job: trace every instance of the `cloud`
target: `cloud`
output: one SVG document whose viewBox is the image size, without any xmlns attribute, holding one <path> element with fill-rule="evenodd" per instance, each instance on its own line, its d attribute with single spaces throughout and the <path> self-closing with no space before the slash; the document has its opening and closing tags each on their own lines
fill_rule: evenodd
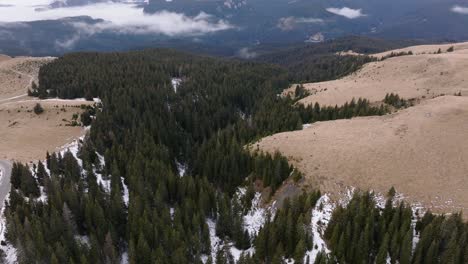
<svg viewBox="0 0 468 264">
<path fill-rule="evenodd" d="M 70 23 L 78 30 L 89 35 L 110 31 L 123 34 L 147 34 L 151 33 L 156 34 L 163 34 L 169 36 L 197 36 L 233 28 L 234 27 L 227 22 L 222 20 L 215 21 L 213 17 L 205 13 L 201 13 L 194 17 L 189 17 L 183 14 L 164 11 L 163 11 L 150 15 L 145 15 L 139 18 L 126 20 L 127 21 L 108 20 L 106 19 L 102 22 L 90 24 L 81 22 L 76 22 Z"/>
<path fill-rule="evenodd" d="M 286 17 L 280 18 L 278 22 L 277 27 L 284 31 L 286 31 L 293 30 L 296 26 L 297 24 L 316 23 L 314 24 L 322 23 L 325 21 L 322 19 L 314 18 L 294 17 L 290 16 L 292 17 Z"/>
<path fill-rule="evenodd" d="M 258 56 L 258 54 L 256 52 L 250 51 L 250 49 L 246 47 L 241 49 L 238 52 L 238 56 L 244 59 L 252 59 Z"/>
<path fill-rule="evenodd" d="M 456 5 L 452 7 L 451 11 L 459 14 L 468 15 L 468 7 L 464 7 L 457 5 Z"/>
<path fill-rule="evenodd" d="M 86 35 L 109 31 L 130 34 L 162 34 L 170 36 L 193 36 L 206 34 L 233 28 L 231 24 L 224 20 L 217 19 L 210 15 L 205 13 L 192 17 L 179 13 L 164 11 L 153 14 L 145 14 L 142 7 L 135 4 L 116 3 L 110 2 L 93 4 L 84 6 L 79 6 L 53 9 L 47 8 L 47 4 L 51 2 L 50 0 L 36 0 L 31 4 L 25 0 L 0 0 L 0 3 L 6 6 L 0 6 L 0 22 L 26 22 L 42 20 L 55 20 L 69 17 L 84 16 L 88 16 L 94 19 L 101 19 L 105 22 L 94 24 L 87 24 L 83 23 L 74 25 L 77 29 L 84 31 Z"/>
<path fill-rule="evenodd" d="M 55 46 L 57 50 L 67 50 L 72 49 L 75 45 L 81 38 L 80 34 L 76 34 L 71 37 L 63 40 L 56 40 L 55 42 Z"/>
<path fill-rule="evenodd" d="M 342 7 L 344 8 L 327 8 L 326 10 L 331 13 L 341 16 L 343 16 L 349 19 L 355 19 L 361 17 L 366 16 L 366 15 L 362 13 L 362 9 L 353 9 L 346 7 Z"/>
<path fill-rule="evenodd" d="M 48 5 L 56 1 L 54 0 L 0 0 L 0 5 L 13 6 L 41 6 Z"/>
</svg>

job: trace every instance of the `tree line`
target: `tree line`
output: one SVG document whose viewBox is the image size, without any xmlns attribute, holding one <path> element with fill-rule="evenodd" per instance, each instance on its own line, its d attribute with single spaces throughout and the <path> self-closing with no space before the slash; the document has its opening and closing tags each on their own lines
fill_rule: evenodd
<svg viewBox="0 0 468 264">
<path fill-rule="evenodd" d="M 244 256 L 242 261 L 273 260 L 283 255 L 298 260 L 310 246 L 310 234 L 301 223 L 306 223 L 311 209 L 319 195 L 315 193 L 300 196 L 278 212 L 255 237 L 244 231 L 243 215 L 247 212 L 254 193 L 253 184 L 259 182 L 274 193 L 286 178 L 298 175 L 282 155 L 252 151 L 244 146 L 264 136 L 279 132 L 300 129 L 306 123 L 365 115 L 385 114 L 385 109 L 373 106 L 365 99 L 354 100 L 342 106 L 330 107 L 296 105 L 294 99 L 276 96 L 290 84 L 288 72 L 277 66 L 191 55 L 168 50 L 145 50 L 119 53 L 80 53 L 68 54 L 40 68 L 37 96 L 46 97 L 102 99 L 102 110 L 87 109 L 88 116 L 81 116 L 82 124 L 92 124 L 89 134 L 83 141 L 76 157 L 70 152 L 48 154 L 44 164 L 38 163 L 32 171 L 22 164 L 15 164 L 11 196 L 5 211 L 7 222 L 7 240 L 17 248 L 20 263 L 118 263 L 123 255 L 128 255 L 129 263 L 199 263 L 213 253 L 219 257 L 216 261 L 230 260 L 227 246 L 212 253 L 208 221 L 216 222 L 216 235 L 242 249 L 264 247 L 253 256 Z M 246 187 L 248 191 L 240 204 L 236 203 L 235 192 L 240 187 Z M 180 78 L 182 81 L 176 92 L 171 83 L 171 78 Z M 187 170 L 183 178 L 179 175 L 178 164 L 186 165 Z M 333 78 L 342 73 L 335 72 L 323 78 Z M 272 233 L 281 234 L 279 238 L 269 240 Z M 127 203 L 123 197 L 127 187 L 129 195 Z"/>
</svg>

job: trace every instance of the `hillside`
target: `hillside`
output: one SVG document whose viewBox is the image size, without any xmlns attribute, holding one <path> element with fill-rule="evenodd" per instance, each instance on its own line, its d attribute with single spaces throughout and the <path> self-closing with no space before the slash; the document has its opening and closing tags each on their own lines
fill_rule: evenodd
<svg viewBox="0 0 468 264">
<path fill-rule="evenodd" d="M 461 92 L 463 96 L 467 94 L 468 80 L 465 74 L 468 70 L 468 46 L 465 42 L 458 44 L 432 45 L 411 47 L 400 50 L 389 51 L 373 55 L 377 57 L 385 56 L 392 52 L 411 51 L 416 55 L 399 56 L 365 64 L 359 71 L 340 79 L 331 81 L 314 83 L 307 83 L 303 85 L 311 95 L 304 98 L 299 102 L 307 105 L 317 102 L 322 105 L 341 105 L 353 98 L 366 98 L 373 102 L 382 100 L 387 93 L 396 93 L 406 99 L 427 99 L 436 97 L 443 94 L 450 95 Z M 283 94 L 294 92 L 295 84 L 287 90 Z M 452 46 L 456 47 L 454 52 L 446 52 Z M 434 55 L 440 48 L 443 53 Z"/>
<path fill-rule="evenodd" d="M 465 137 L 468 126 L 468 97 L 445 96 L 429 100 L 417 106 L 403 110 L 394 114 L 378 117 L 366 117 L 316 123 L 302 130 L 277 134 L 262 139 L 257 143 L 260 149 L 270 152 L 278 150 L 289 158 L 306 176 L 304 185 L 319 186 L 322 191 L 331 192 L 336 194 L 348 187 L 353 187 L 365 190 L 374 190 L 385 193 L 393 186 L 411 202 L 421 202 L 425 207 L 437 212 L 450 212 L 468 209 L 468 201 L 466 176 L 468 172 L 468 142 Z"/>
<path fill-rule="evenodd" d="M 78 126 L 71 126 L 74 114 L 79 115 L 83 112 L 82 105 L 91 105 L 94 103 L 81 100 L 76 101 L 52 99 L 45 101 L 35 99 L 27 96 L 27 89 L 31 88 L 32 81 L 37 83 L 39 68 L 53 60 L 53 58 L 27 57 L 12 58 L 7 56 L 0 55 L 0 135 L 0 159 L 17 160 L 27 162 L 43 158 L 45 151 L 54 151 L 59 147 L 64 145 L 83 134 L 84 130 Z M 37 103 L 41 104 L 44 112 L 40 114 L 35 114 L 33 109 Z"/>
<path fill-rule="evenodd" d="M 309 43 L 271 51 L 267 50 L 262 50 L 261 46 L 251 51 L 260 54 L 255 60 L 260 62 L 280 65 L 289 71 L 289 79 L 293 82 L 313 82 L 324 81 L 341 77 L 348 75 L 356 71 L 363 65 L 374 59 L 365 55 L 388 51 L 419 43 L 417 41 L 407 40 L 389 40 L 373 38 L 362 36 L 349 36 L 340 38 L 326 41 L 322 43 Z M 353 50 L 353 54 L 345 54 L 344 52 Z M 345 55 L 363 55 L 361 56 L 343 56 Z"/>
<path fill-rule="evenodd" d="M 0 103 L 0 134 L 2 135 L 0 139 L 0 159 L 15 160 L 26 162 L 43 159 L 46 151 L 52 152 L 65 145 L 84 134 L 84 129 L 79 126 L 71 126 L 74 114 L 78 116 L 85 110 L 80 106 L 85 105 L 91 105 L 94 103 L 81 100 L 72 101 L 66 100 L 50 100 L 44 101 L 27 99 L 27 100 L 8 102 L 10 103 Z M 40 114 L 35 114 L 33 109 L 38 102 L 45 111 Z"/>
<path fill-rule="evenodd" d="M 458 43 L 436 44 L 419 45 L 406 47 L 398 49 L 384 51 L 384 52 L 377 53 L 370 55 L 377 58 L 381 58 L 389 55 L 392 53 L 406 53 L 410 52 L 416 55 L 430 54 L 437 53 L 440 48 L 441 53 L 448 53 L 448 50 L 453 47 L 455 53 L 459 53 L 463 54 L 468 52 L 468 42 L 462 42 Z"/>
<path fill-rule="evenodd" d="M 24 117 L 38 126 L 22 130 L 42 141 L 33 144 L 47 150 L 43 143 L 61 138 L 54 132 L 40 130 L 56 121 L 49 129 L 59 132 L 63 118 L 80 110 L 84 98 L 101 98 L 102 107 L 88 114 L 89 135 L 45 156 L 46 160 L 26 164 L 1 162 L 0 182 L 11 179 L 11 189 L 3 183 L 0 199 L 9 195 L 0 222 L 0 263 L 28 263 L 32 260 L 47 263 L 189 263 L 206 264 L 293 263 L 349 263 L 424 263 L 423 258 L 457 258 L 456 264 L 466 263 L 468 258 L 456 254 L 468 250 L 465 238 L 468 230 L 458 215 L 448 218 L 422 212 L 416 213 L 407 205 L 396 206 L 398 201 L 389 196 L 387 204 L 383 195 L 374 196 L 367 193 L 349 195 L 337 205 L 327 192 L 332 184 L 308 181 L 308 193 L 295 191 L 280 203 L 273 202 L 278 192 L 284 195 L 285 183 L 299 182 L 303 175 L 283 155 L 249 151 L 245 145 L 267 135 L 302 128 L 302 123 L 386 114 L 388 109 L 360 100 L 341 107 L 303 107 L 295 105 L 293 100 L 277 95 L 289 84 L 287 71 L 277 66 L 193 55 L 170 50 L 155 49 L 129 52 L 95 53 L 91 52 L 68 54 L 42 66 L 39 72 L 39 87 L 30 93 L 46 100 L 40 100 L 45 111 L 37 115 L 29 111 L 39 98 L 8 98 L 0 105 L 6 118 L 2 123 L 7 124 L 14 117 L 10 130 L 25 126 L 20 122 Z M 449 104 L 455 107 L 434 112 L 436 126 L 442 120 L 455 130 L 445 136 L 451 140 L 461 139 L 453 135 L 466 130 L 464 125 L 454 127 L 445 114 L 459 113 L 463 119 L 466 110 L 464 97 L 457 97 Z M 395 125 L 406 125 L 394 114 L 388 116 L 325 122 L 316 125 L 395 118 Z M 408 125 L 407 135 L 415 138 L 413 130 L 440 131 L 425 122 L 410 121 L 417 127 Z M 334 131 L 327 128 L 323 131 L 326 146 L 341 149 L 340 139 L 326 137 Z M 16 131 L 18 147 L 32 148 L 20 133 Z M 429 248 L 427 241 L 437 241 L 442 249 L 435 253 L 433 247 Z M 333 79 L 344 73 L 327 71 L 326 79 Z M 301 142 L 296 151 L 308 150 L 308 142 Z M 332 67 L 332 62 L 310 67 Z M 62 111 L 61 106 L 73 103 L 77 104 Z M 327 150 L 318 149 L 314 153 L 327 155 Z M 461 142 L 456 150 L 468 149 Z M 404 127 L 397 132 L 403 135 Z"/>
<path fill-rule="evenodd" d="M 26 95 L 28 89 L 33 81 L 37 81 L 37 77 L 40 66 L 54 59 L 50 57 L 38 58 L 40 57 L 19 57 L 13 58 L 0 54 L 0 102 L 4 102 L 11 98 Z"/>
</svg>

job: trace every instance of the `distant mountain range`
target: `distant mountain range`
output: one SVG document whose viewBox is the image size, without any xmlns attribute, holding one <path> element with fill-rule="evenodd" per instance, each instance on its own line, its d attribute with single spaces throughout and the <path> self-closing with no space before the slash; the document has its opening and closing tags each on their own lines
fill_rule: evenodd
<svg viewBox="0 0 468 264">
<path fill-rule="evenodd" d="M 318 42 L 347 35 L 361 35 L 392 39 L 416 39 L 428 42 L 441 41 L 459 41 L 468 39 L 468 0 L 399 0 L 385 1 L 363 0 L 171 0 L 121 0 L 113 3 L 136 3 L 149 15 L 167 11 L 172 13 L 183 14 L 189 18 L 200 19 L 200 14 L 205 19 L 211 21 L 221 21 L 231 26 L 228 30 L 222 30 L 197 35 L 141 33 L 103 31 L 96 34 L 80 35 L 80 40 L 69 47 L 60 43 L 68 40 L 63 36 L 76 36 L 76 27 L 70 26 L 70 21 L 81 22 L 91 25 L 102 22 L 98 18 L 79 17 L 55 20 L 25 22 L 21 27 L 15 25 L 0 23 L 0 52 L 16 55 L 23 54 L 41 55 L 58 54 L 69 51 L 80 50 L 117 50 L 159 46 L 180 48 L 190 50 L 205 50 L 211 53 L 249 57 L 248 51 L 262 49 L 266 47 L 284 47 L 294 44 L 308 42 Z M 48 8 L 67 8 L 105 2 L 104 0 L 57 0 L 49 4 Z"/>
</svg>

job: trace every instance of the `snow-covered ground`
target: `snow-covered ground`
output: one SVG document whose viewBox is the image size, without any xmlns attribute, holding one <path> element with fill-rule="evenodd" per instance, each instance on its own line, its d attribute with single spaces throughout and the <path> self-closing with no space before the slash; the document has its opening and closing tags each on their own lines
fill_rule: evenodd
<svg viewBox="0 0 468 264">
<path fill-rule="evenodd" d="M 214 262 L 216 258 L 216 251 L 221 245 L 221 239 L 217 236 L 216 235 L 216 223 L 215 221 L 211 219 L 207 219 L 207 224 L 209 228 L 210 239 L 211 245 L 211 256 Z M 208 258 L 207 256 L 203 256 L 202 259 L 203 263 L 207 263 L 206 262 Z"/>
<path fill-rule="evenodd" d="M 276 211 L 275 204 L 267 208 L 262 207 L 261 202 L 261 193 L 257 192 L 252 200 L 252 205 L 249 211 L 243 216 L 244 224 L 244 229 L 248 231 L 251 236 L 257 235 L 259 231 L 263 226 L 266 220 L 269 211 L 273 218 Z M 216 259 L 216 252 L 224 246 L 223 240 L 216 236 L 216 222 L 212 219 L 208 219 L 207 222 L 209 229 L 211 245 L 211 256 L 214 263 Z M 252 247 L 246 250 L 241 250 L 237 248 L 231 242 L 227 242 L 230 249 L 230 252 L 236 262 L 243 253 L 252 255 L 256 250 Z M 237 192 L 234 199 L 237 199 L 236 203 L 244 196 L 246 192 L 246 188 L 240 187 Z M 209 257 L 203 255 L 202 260 L 205 264 L 208 258 Z"/>
<path fill-rule="evenodd" d="M 17 259 L 17 254 L 16 250 L 11 244 L 7 244 L 6 246 L 0 244 L 0 248 L 5 254 L 5 260 L 7 264 L 11 264 L 16 263 Z M 6 220 L 4 216 L 4 209 L 5 207 L 3 206 L 0 212 L 0 237 L 0 241 L 6 241 L 5 234 L 6 236 Z M 9 200 L 9 193 L 7 197 L 5 200 Z"/>
<path fill-rule="evenodd" d="M 125 178 L 121 178 L 123 189 L 123 200 L 126 206 L 130 205 L 129 204 L 129 193 L 128 186 L 125 184 L 124 179 Z"/>
<path fill-rule="evenodd" d="M 313 242 L 313 246 L 312 250 L 306 252 L 304 260 L 305 262 L 308 257 L 313 264 L 319 252 L 323 251 L 328 254 L 330 251 L 327 246 L 323 238 L 325 230 L 327 227 L 332 215 L 335 205 L 327 194 L 325 194 L 318 200 L 315 207 L 312 211 L 311 223 L 311 227 Z"/>
<path fill-rule="evenodd" d="M 269 211 L 271 211 L 271 207 L 266 209 L 261 206 L 261 193 L 257 192 L 254 197 L 252 201 L 252 206 L 251 208 L 243 218 L 244 222 L 244 228 L 248 231 L 251 236 L 257 235 L 260 229 L 265 223 L 266 218 Z"/>
<path fill-rule="evenodd" d="M 129 262 L 129 258 L 128 253 L 129 252 L 125 251 L 121 254 L 121 257 L 120 264 L 128 264 Z"/>
<path fill-rule="evenodd" d="M 185 174 L 187 169 L 187 165 L 183 163 L 181 163 L 177 161 L 176 160 L 177 172 L 178 170 L 178 175 L 181 177 L 185 176 Z"/>
<path fill-rule="evenodd" d="M 177 92 L 177 90 L 180 85 L 182 81 L 182 80 L 183 79 L 174 77 L 172 78 L 171 79 L 171 83 L 174 90 L 174 92 L 178 93 Z"/>
<path fill-rule="evenodd" d="M 211 247 L 211 256 L 214 263 L 216 260 L 216 252 L 224 246 L 223 241 L 217 236 L 216 235 L 216 222 L 211 219 L 207 219 L 207 224 L 209 228 Z M 230 247 L 230 252 L 236 262 L 237 262 L 242 254 L 242 253 L 251 255 L 255 252 L 253 247 L 249 249 L 245 250 L 241 250 L 237 248 L 230 242 L 228 242 L 228 246 Z M 207 262 L 208 258 L 207 256 L 203 256 L 202 259 L 203 263 Z"/>
<path fill-rule="evenodd" d="M 110 177 L 106 178 L 103 177 L 102 173 L 101 173 L 96 169 L 98 168 L 94 168 L 94 174 L 95 174 L 97 179 L 97 183 L 103 187 L 105 191 L 105 192 L 109 193 L 111 190 L 111 182 Z M 105 162 L 105 160 L 103 156 L 97 153 L 98 158 L 101 165 L 102 166 L 104 166 Z"/>
</svg>

